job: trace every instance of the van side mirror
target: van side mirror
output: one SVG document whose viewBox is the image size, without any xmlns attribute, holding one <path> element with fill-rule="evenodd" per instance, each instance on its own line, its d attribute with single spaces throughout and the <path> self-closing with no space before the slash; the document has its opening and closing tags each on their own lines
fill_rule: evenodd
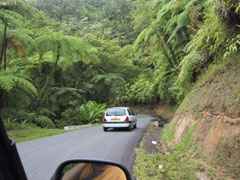
<svg viewBox="0 0 240 180">
<path fill-rule="evenodd" d="M 131 176 L 126 168 L 118 164 L 110 162 L 89 160 L 70 160 L 72 161 L 67 161 L 61 164 L 56 171 L 52 179 L 53 180 L 81 180 L 90 179 L 95 180 L 93 179 L 102 180 L 131 180 Z"/>
</svg>

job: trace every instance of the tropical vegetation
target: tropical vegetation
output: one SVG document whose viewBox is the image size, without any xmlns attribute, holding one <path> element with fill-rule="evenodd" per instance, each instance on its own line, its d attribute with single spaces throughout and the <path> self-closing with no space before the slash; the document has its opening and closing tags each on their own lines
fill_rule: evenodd
<svg viewBox="0 0 240 180">
<path fill-rule="evenodd" d="M 58 128 L 71 124 L 78 124 L 95 123 L 101 121 L 101 115 L 106 105 L 149 104 L 163 102 L 173 104 L 179 104 L 191 89 L 192 85 L 205 73 L 210 64 L 224 62 L 225 58 L 237 53 L 239 49 L 240 2 L 231 0 L 133 0 L 43 0 L 0 0 L 0 108 L 2 117 L 15 122 L 33 124 L 42 128 Z"/>
</svg>

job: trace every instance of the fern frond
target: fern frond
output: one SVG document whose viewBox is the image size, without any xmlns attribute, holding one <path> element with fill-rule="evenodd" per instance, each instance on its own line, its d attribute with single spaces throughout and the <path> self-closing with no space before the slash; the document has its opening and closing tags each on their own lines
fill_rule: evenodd
<svg viewBox="0 0 240 180">
<path fill-rule="evenodd" d="M 21 26 L 24 20 L 23 16 L 16 12 L 10 10 L 2 9 L 1 8 L 0 15 L 0 20 L 4 21 L 4 23 L 6 23 L 10 26 L 16 27 L 17 26 Z"/>
<path fill-rule="evenodd" d="M 109 85 L 110 85 L 117 82 L 119 84 L 123 82 L 125 82 L 125 80 L 120 74 L 116 73 L 106 73 L 108 74 L 103 74 L 97 75 L 93 78 L 93 82 L 97 83 L 100 82 L 104 82 L 104 84 Z"/>
<path fill-rule="evenodd" d="M 52 94 L 53 96 L 58 97 L 64 96 L 66 94 L 71 94 L 77 97 L 82 96 L 83 92 L 84 93 L 86 92 L 84 91 L 83 90 L 69 87 L 53 87 L 52 89 L 51 87 Z"/>
<path fill-rule="evenodd" d="M 49 52 L 51 52 L 55 54 L 60 53 L 59 55 L 64 58 L 73 63 L 75 59 L 78 59 L 78 61 L 82 61 L 87 63 L 91 62 L 96 61 L 96 59 L 97 49 L 92 46 L 87 42 L 77 37 L 69 36 L 67 36 L 60 32 L 46 32 L 45 34 L 41 36 L 36 39 L 36 46 L 41 56 Z"/>
<path fill-rule="evenodd" d="M 191 83 L 192 81 L 192 75 L 194 70 L 198 64 L 200 64 L 202 58 L 199 52 L 192 52 L 185 56 L 181 63 L 181 68 L 180 72 L 178 76 L 177 83 L 178 84 L 183 87 L 185 87 Z"/>
<path fill-rule="evenodd" d="M 37 96 L 38 92 L 34 85 L 27 79 L 23 77 L 22 76 L 15 73 L 9 72 L 0 72 L 0 89 L 2 89 L 4 91 L 9 92 L 13 89 L 15 88 L 19 88 L 32 95 Z"/>
<path fill-rule="evenodd" d="M 8 45 L 15 50 L 20 57 L 23 56 L 25 56 L 27 51 L 30 52 L 34 49 L 34 41 L 30 35 L 27 34 L 30 33 L 26 30 L 22 29 L 17 29 L 19 30 L 12 30 L 8 31 L 7 37 L 8 41 Z"/>
</svg>

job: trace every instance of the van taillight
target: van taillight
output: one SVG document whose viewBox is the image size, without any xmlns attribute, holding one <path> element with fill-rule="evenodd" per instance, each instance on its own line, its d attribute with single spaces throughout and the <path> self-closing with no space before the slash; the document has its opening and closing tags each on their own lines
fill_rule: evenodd
<svg viewBox="0 0 240 180">
<path fill-rule="evenodd" d="M 129 117 L 127 115 L 125 121 L 128 122 L 129 122 Z"/>
</svg>

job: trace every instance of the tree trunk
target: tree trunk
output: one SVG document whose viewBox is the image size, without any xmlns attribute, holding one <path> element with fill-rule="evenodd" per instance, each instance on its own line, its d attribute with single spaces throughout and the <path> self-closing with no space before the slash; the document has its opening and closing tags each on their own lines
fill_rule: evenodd
<svg viewBox="0 0 240 180">
<path fill-rule="evenodd" d="M 6 22 L 2 20 L 4 22 L 4 26 L 3 39 L 1 45 L 0 60 L 0 67 L 5 59 L 6 61 L 5 55 L 6 57 L 6 50 L 7 42 L 6 44 L 7 40 L 7 23 Z"/>
<path fill-rule="evenodd" d="M 57 49 L 57 54 L 55 64 L 53 72 L 54 70 L 54 74 L 55 73 L 58 63 L 60 59 L 60 52 L 61 46 L 62 45 L 58 44 Z"/>
<path fill-rule="evenodd" d="M 3 57 L 3 68 L 6 72 L 7 66 L 7 49 L 8 43 L 6 39 L 5 44 L 5 45 Z"/>
<path fill-rule="evenodd" d="M 2 110 L 4 109 L 5 105 L 5 95 L 4 91 L 0 90 L 0 118 L 2 115 Z"/>
<path fill-rule="evenodd" d="M 56 80 L 57 76 L 57 69 L 58 65 L 61 55 L 61 46 L 59 43 L 57 49 L 57 54 L 55 64 L 53 68 L 52 77 L 53 75 L 54 80 Z"/>
<path fill-rule="evenodd" d="M 51 68 L 53 68 L 49 75 L 50 76 L 47 76 L 45 83 L 43 87 L 40 92 L 40 98 L 42 101 L 43 103 L 47 98 L 47 94 L 45 93 L 47 88 L 48 88 L 49 85 L 52 77 L 53 78 L 55 79 L 57 67 L 59 60 L 60 60 L 61 52 L 60 53 L 61 46 L 62 45 L 58 44 L 56 55 L 56 58 L 54 66 Z"/>
</svg>

